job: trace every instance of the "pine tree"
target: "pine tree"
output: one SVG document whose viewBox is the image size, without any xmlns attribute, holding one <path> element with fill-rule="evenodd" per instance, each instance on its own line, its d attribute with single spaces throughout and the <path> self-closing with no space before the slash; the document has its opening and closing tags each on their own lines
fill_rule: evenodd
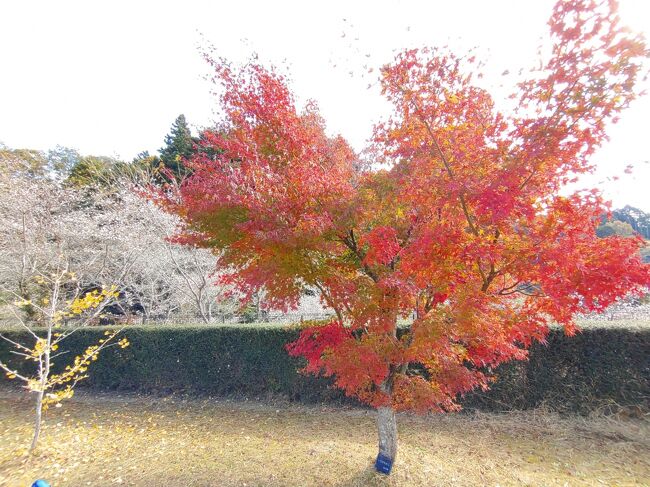
<svg viewBox="0 0 650 487">
<path fill-rule="evenodd" d="M 160 149 L 160 158 L 164 167 L 172 172 L 174 176 L 181 177 L 187 174 L 189 170 L 183 165 L 183 160 L 190 157 L 193 153 L 194 140 L 191 135 L 191 132 L 184 115 L 180 114 L 176 119 L 172 125 L 170 133 L 165 138 L 165 146 Z"/>
</svg>

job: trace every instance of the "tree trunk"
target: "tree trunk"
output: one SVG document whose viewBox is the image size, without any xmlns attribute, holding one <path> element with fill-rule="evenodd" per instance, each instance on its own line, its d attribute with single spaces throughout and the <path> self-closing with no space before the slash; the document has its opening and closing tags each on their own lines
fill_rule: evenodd
<svg viewBox="0 0 650 487">
<path fill-rule="evenodd" d="M 210 323 L 210 321 L 207 314 L 206 313 L 203 306 L 201 306 L 201 303 L 198 303 L 198 307 L 201 319 L 205 325 Z"/>
<path fill-rule="evenodd" d="M 379 445 L 379 453 L 375 465 L 376 471 L 389 475 L 397 455 L 397 451 L 398 437 L 395 411 L 392 406 L 392 399 L 393 385 L 398 369 L 391 365 L 389 374 L 379 387 L 380 391 L 388 397 L 388 404 L 377 408 L 377 421 Z M 391 324 L 391 335 L 397 341 L 397 308 L 389 310 L 387 319 Z"/>
<path fill-rule="evenodd" d="M 51 352 L 54 322 L 50 319 L 48 323 L 46 343 L 46 348 L 44 354 L 44 364 L 42 358 L 39 359 L 39 387 L 36 404 L 35 419 L 35 425 L 34 434 L 30 448 L 29 453 L 32 453 L 36 447 L 40 435 L 42 419 L 43 403 L 43 399 L 45 394 L 47 382 L 49 376 L 51 364 Z M 59 282 L 57 279 L 52 295 L 52 307 L 50 316 L 54 316 L 54 307 L 58 300 Z"/>
<path fill-rule="evenodd" d="M 389 406 L 377 407 L 377 422 L 379 442 L 379 455 L 387 459 L 392 463 L 395 461 L 397 453 L 397 445 L 398 439 L 396 417 L 393 408 Z"/>
<path fill-rule="evenodd" d="M 42 413 L 44 391 L 38 391 L 36 406 L 34 434 L 33 437 L 29 452 L 32 453 L 36 447 L 40 434 L 41 429 Z"/>
</svg>

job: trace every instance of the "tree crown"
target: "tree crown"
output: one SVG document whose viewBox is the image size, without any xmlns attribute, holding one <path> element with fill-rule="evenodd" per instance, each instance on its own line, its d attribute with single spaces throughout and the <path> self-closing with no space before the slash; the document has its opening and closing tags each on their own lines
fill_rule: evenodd
<svg viewBox="0 0 650 487">
<path fill-rule="evenodd" d="M 445 48 L 405 50 L 381 70 L 381 89 L 393 106 L 392 116 L 375 127 L 371 153 L 389 169 L 366 169 L 343 138 L 326 136 L 324 124 L 313 102 L 300 111 L 282 75 L 254 63 L 237 70 L 223 60 L 212 60 L 216 79 L 224 88 L 220 101 L 225 117 L 219 129 L 203 132 L 201 145 L 213 149 L 214 158 L 197 151 L 189 161 L 193 174 L 174 191 L 158 191 L 159 202 L 185 222 L 176 240 L 217 250 L 230 270 L 226 280 L 249 295 L 264 286 L 270 306 L 281 308 L 294 306 L 305 287 L 318 288 L 324 301 L 336 311 L 337 319 L 324 326 L 305 330 L 289 352 L 308 358 L 307 370 L 335 376 L 337 386 L 371 404 L 421 410 L 455 409 L 455 395 L 489 384 L 489 368 L 505 360 L 524 358 L 532 340 L 543 340 L 550 324 L 557 321 L 572 333 L 574 314 L 602 310 L 621 296 L 650 283 L 650 268 L 639 261 L 640 238 L 597 238 L 595 233 L 605 204 L 595 191 L 559 197 L 558 190 L 577 175 L 591 170 L 589 158 L 606 138 L 606 128 L 637 95 L 636 82 L 648 53 L 642 39 L 629 35 L 618 23 L 614 2 L 575 0 L 558 2 L 549 21 L 553 43 L 550 54 L 517 89 L 518 109 L 513 113 L 498 112 L 489 93 L 472 82 L 479 73 L 474 56 L 458 57 Z M 397 334 L 397 318 L 415 318 L 404 332 Z"/>
</svg>

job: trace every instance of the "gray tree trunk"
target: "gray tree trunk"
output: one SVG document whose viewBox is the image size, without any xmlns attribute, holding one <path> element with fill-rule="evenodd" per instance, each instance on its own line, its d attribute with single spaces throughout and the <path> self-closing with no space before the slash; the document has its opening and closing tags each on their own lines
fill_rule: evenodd
<svg viewBox="0 0 650 487">
<path fill-rule="evenodd" d="M 395 412 L 392 407 L 377 407 L 377 420 L 379 443 L 379 453 L 394 462 L 397 454 L 397 445 L 398 441 L 397 426 Z"/>
<path fill-rule="evenodd" d="M 42 390 L 38 392 L 36 405 L 35 422 L 34 434 L 33 437 L 29 452 L 33 452 L 36 447 L 40 434 L 41 428 L 42 412 L 44 392 Z"/>
</svg>

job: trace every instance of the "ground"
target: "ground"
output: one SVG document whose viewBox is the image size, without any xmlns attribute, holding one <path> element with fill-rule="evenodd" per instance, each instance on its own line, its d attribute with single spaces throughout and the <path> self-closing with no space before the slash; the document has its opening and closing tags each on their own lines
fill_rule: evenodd
<svg viewBox="0 0 650 487">
<path fill-rule="evenodd" d="M 542 411 L 501 414 L 454 414 L 423 417 L 399 415 L 400 450 L 393 474 L 387 478 L 373 472 L 371 465 L 377 450 L 373 411 L 368 410 L 302 406 L 274 403 L 80 394 L 59 408 L 48 410 L 42 441 L 35 455 L 26 455 L 31 433 L 31 402 L 24 394 L 4 391 L 0 395 L 0 486 L 28 486 L 39 477 L 49 480 L 53 487 L 94 485 L 255 486 L 558 486 L 615 486 L 650 485 L 650 422 L 642 419 L 562 417 Z"/>
</svg>

